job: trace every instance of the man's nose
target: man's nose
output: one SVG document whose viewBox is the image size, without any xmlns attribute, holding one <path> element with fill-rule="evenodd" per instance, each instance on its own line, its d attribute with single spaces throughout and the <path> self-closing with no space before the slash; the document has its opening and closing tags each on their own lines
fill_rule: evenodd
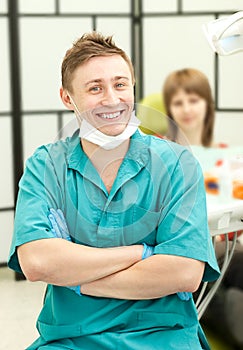
<svg viewBox="0 0 243 350">
<path fill-rule="evenodd" d="M 102 100 L 102 104 L 105 105 L 116 105 L 120 103 L 120 101 L 119 92 L 115 91 L 111 86 L 104 91 L 103 99 Z"/>
</svg>

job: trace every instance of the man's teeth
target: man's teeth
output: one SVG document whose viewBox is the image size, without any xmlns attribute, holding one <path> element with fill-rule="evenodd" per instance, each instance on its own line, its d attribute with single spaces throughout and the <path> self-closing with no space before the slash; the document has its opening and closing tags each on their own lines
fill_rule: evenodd
<svg viewBox="0 0 243 350">
<path fill-rule="evenodd" d="M 111 119 L 115 118 L 119 116 L 121 112 L 115 112 L 117 113 L 105 114 L 101 114 L 101 117 L 105 119 Z"/>
</svg>

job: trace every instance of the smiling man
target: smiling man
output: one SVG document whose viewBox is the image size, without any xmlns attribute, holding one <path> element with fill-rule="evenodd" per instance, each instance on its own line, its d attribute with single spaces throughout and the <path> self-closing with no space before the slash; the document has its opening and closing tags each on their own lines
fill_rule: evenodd
<svg viewBox="0 0 243 350">
<path fill-rule="evenodd" d="M 126 61 L 120 55 L 116 54 L 107 56 L 93 57 L 76 69 L 70 90 L 63 88 L 61 90 L 62 99 L 67 108 L 71 109 L 75 108 L 78 115 L 82 114 L 82 117 L 88 121 L 96 128 L 105 134 L 115 136 L 122 133 L 127 125 L 131 115 L 131 108 L 134 102 L 133 91 L 133 86 L 134 82 L 132 74 Z"/>
<path fill-rule="evenodd" d="M 79 129 L 69 138 L 39 148 L 27 162 L 25 171 L 21 180 L 16 213 L 14 234 L 8 266 L 22 273 L 31 281 L 43 281 L 48 284 L 43 307 L 36 325 L 41 336 L 28 349 L 114 350 L 159 349 L 208 349 L 208 345 L 198 321 L 197 314 L 192 295 L 202 280 L 215 280 L 219 273 L 207 225 L 204 183 L 200 167 L 191 154 L 184 148 L 169 141 L 143 135 L 138 130 L 139 122 L 135 115 L 133 90 L 135 81 L 132 64 L 125 52 L 116 46 L 111 38 L 92 32 L 81 37 L 65 55 L 62 65 L 62 86 L 60 90 L 61 99 L 67 108 L 74 111 L 79 122 Z"/>
</svg>

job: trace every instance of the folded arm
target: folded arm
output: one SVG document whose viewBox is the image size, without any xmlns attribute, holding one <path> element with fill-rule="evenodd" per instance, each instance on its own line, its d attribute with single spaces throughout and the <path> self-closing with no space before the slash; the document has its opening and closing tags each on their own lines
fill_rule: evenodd
<svg viewBox="0 0 243 350">
<path fill-rule="evenodd" d="M 72 285 L 79 285 L 93 281 L 115 273 L 131 266 L 142 259 L 143 246 L 139 245 L 109 248 L 95 248 L 77 244 L 68 241 L 60 238 L 51 238 L 33 241 L 26 243 L 18 247 L 17 252 L 21 268 L 27 279 L 31 281 L 43 281 L 47 283 L 63 286 Z"/>
<path fill-rule="evenodd" d="M 67 286 L 75 286 L 76 293 L 80 294 L 80 285 L 82 285 L 82 293 L 94 296 L 128 299 L 148 299 L 160 297 L 170 294 L 177 293 L 180 298 L 185 300 L 186 292 L 192 292 L 196 290 L 201 281 L 205 263 L 193 259 L 170 255 L 158 255 L 152 256 L 154 247 L 137 245 L 127 247 L 105 248 L 94 248 L 72 243 L 69 234 L 65 219 L 61 211 L 51 209 L 50 219 L 53 234 L 56 239 L 43 239 L 24 244 L 18 248 L 18 253 L 20 264 L 27 278 L 33 281 L 40 280 L 56 285 Z"/>
<path fill-rule="evenodd" d="M 109 248 L 94 248 L 72 243 L 68 227 L 63 212 L 59 209 L 50 209 L 49 219 L 51 224 L 51 231 L 55 239 L 45 239 L 33 241 L 22 245 L 18 249 L 18 255 L 21 267 L 27 278 L 33 281 L 40 280 L 52 284 L 64 286 L 68 286 L 80 295 L 80 284 L 86 283 L 106 277 L 131 266 L 140 260 L 144 259 L 153 254 L 153 248 L 145 244 L 141 245 L 128 246 Z"/>
<path fill-rule="evenodd" d="M 153 255 L 147 259 L 143 260 L 124 270 L 90 283 L 82 284 L 80 293 L 93 296 L 126 299 L 150 299 L 162 297 L 166 295 L 173 294 L 179 292 L 192 292 L 196 291 L 202 279 L 205 264 L 203 262 L 193 259 L 169 255 Z"/>
</svg>

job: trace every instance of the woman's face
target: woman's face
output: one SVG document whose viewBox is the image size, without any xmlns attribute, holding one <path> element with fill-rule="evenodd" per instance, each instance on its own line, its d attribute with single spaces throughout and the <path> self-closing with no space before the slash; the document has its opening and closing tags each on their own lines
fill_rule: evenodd
<svg viewBox="0 0 243 350">
<path fill-rule="evenodd" d="M 179 89 L 174 95 L 171 100 L 170 107 L 170 113 L 175 122 L 180 129 L 184 132 L 189 132 L 195 130 L 203 130 L 204 121 L 206 116 L 207 108 L 207 104 L 206 100 L 197 94 L 192 92 L 193 93 L 187 93 L 184 89 Z"/>
</svg>

